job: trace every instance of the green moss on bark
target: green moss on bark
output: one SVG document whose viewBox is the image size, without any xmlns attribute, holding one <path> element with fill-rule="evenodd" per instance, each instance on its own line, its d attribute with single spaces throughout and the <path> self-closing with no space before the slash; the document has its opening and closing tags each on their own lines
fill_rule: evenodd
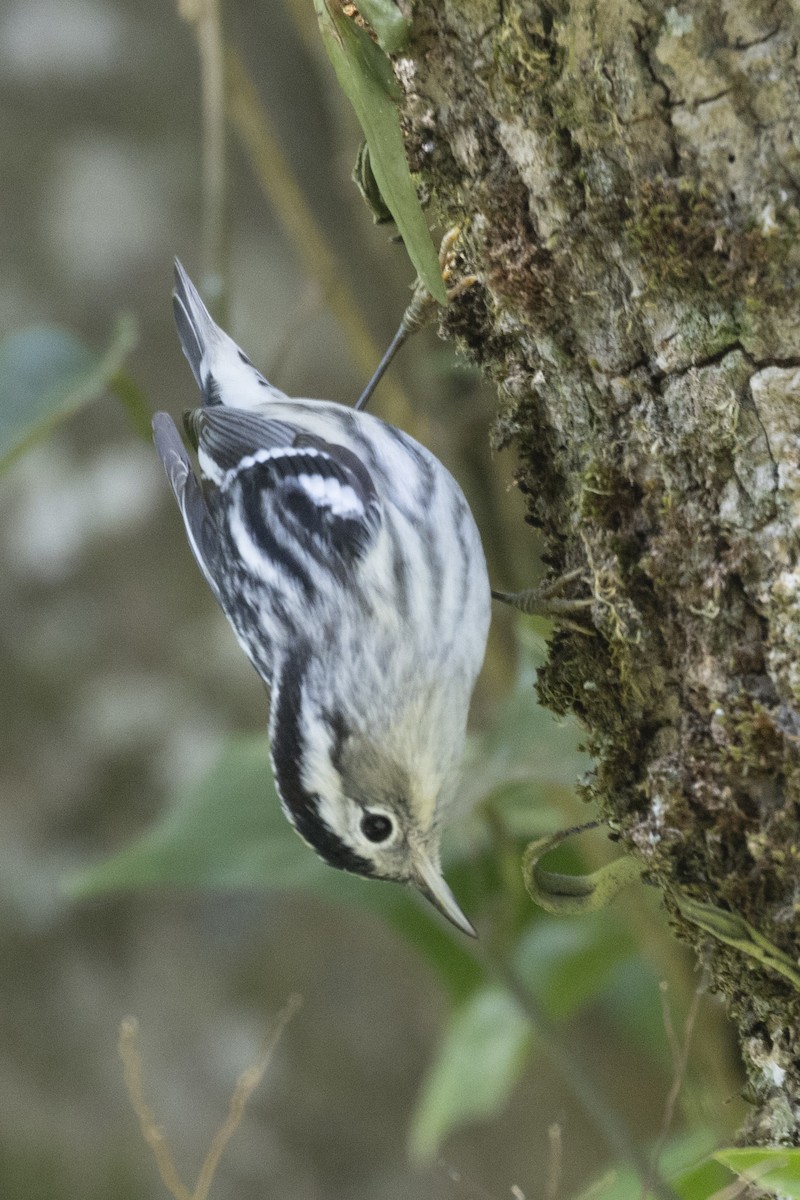
<svg viewBox="0 0 800 1200">
<path fill-rule="evenodd" d="M 482 281 L 447 316 L 446 326 L 499 386 L 498 444 L 514 444 L 531 521 L 542 528 L 553 573 L 581 567 L 593 598 L 594 637 L 558 632 L 539 680 L 539 694 L 555 711 L 579 714 L 599 765 L 587 788 L 662 889 L 677 931 L 710 958 L 714 981 L 738 1023 L 754 1101 L 751 1137 L 800 1144 L 800 997 L 786 980 L 704 933 L 682 917 L 670 898 L 676 886 L 704 902 L 735 911 L 795 961 L 800 957 L 800 537 L 800 472 L 796 449 L 800 420 L 800 291 L 798 247 L 800 157 L 790 134 L 800 126 L 800 98 L 794 61 L 800 20 L 788 3 L 723 5 L 704 0 L 685 12 L 666 2 L 508 0 L 464 6 L 442 1 L 415 5 L 412 48 L 397 70 L 404 87 L 409 150 L 446 222 L 461 222 L 464 262 Z"/>
</svg>

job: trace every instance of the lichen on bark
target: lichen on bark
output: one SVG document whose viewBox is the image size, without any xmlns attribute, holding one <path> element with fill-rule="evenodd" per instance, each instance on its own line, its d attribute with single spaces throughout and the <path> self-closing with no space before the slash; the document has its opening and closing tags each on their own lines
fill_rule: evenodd
<svg viewBox="0 0 800 1200">
<path fill-rule="evenodd" d="M 800 230 L 800 17 L 786 0 L 698 0 L 682 5 L 659 0 L 409 0 L 411 44 L 394 66 L 405 93 L 403 116 L 408 153 L 444 223 L 461 223 L 464 261 L 480 281 L 447 316 L 448 330 L 497 383 L 500 399 L 496 440 L 516 447 L 531 521 L 541 526 L 552 571 L 582 570 L 592 598 L 593 637 L 558 632 L 538 686 L 543 700 L 558 712 L 576 712 L 588 729 L 598 766 L 589 789 L 663 891 L 676 928 L 710 958 L 713 978 L 738 1024 L 754 1105 L 749 1138 L 800 1145 L 800 995 L 790 982 L 684 920 L 671 898 L 675 890 L 738 914 L 795 962 L 800 955 Z"/>
</svg>

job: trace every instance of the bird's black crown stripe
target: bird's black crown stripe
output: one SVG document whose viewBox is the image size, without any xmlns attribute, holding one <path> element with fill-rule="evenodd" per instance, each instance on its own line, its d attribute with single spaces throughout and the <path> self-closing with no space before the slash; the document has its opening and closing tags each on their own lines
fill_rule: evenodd
<svg viewBox="0 0 800 1200">
<path fill-rule="evenodd" d="M 300 656 L 286 666 L 280 677 L 276 696 L 273 692 L 273 703 L 277 705 L 272 724 L 272 758 L 278 790 L 290 820 L 299 834 L 317 853 L 330 866 L 364 876 L 375 875 L 371 862 L 357 854 L 335 834 L 319 815 L 318 798 L 303 787 L 300 769 L 305 747 L 302 735 L 301 714 L 302 687 L 305 664 Z"/>
</svg>

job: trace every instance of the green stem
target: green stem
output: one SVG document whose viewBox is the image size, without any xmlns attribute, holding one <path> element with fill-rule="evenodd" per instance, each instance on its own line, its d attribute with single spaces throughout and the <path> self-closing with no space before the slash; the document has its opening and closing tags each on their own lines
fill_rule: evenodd
<svg viewBox="0 0 800 1200">
<path fill-rule="evenodd" d="M 228 47 L 226 54 L 226 74 L 228 118 L 248 158 L 257 181 L 264 195 L 273 207 L 292 245 L 310 277 L 318 281 L 322 295 L 342 328 L 353 361 L 367 377 L 371 376 L 381 352 L 359 312 L 359 305 L 344 279 L 344 273 L 314 217 L 292 171 L 246 67 L 235 50 Z M 388 418 L 423 442 L 428 442 L 426 422 L 413 408 L 404 391 L 390 376 L 384 381 L 383 392 Z"/>
</svg>

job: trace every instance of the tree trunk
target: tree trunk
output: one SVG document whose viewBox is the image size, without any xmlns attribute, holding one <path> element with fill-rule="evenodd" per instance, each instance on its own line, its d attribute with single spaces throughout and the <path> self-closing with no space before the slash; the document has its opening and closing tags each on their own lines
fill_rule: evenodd
<svg viewBox="0 0 800 1200">
<path fill-rule="evenodd" d="M 542 528 L 554 574 L 581 568 L 592 603 L 593 636 L 559 631 L 539 683 L 542 700 L 558 712 L 574 711 L 587 726 L 598 765 L 590 790 L 663 893 L 678 932 L 705 953 L 738 1027 L 755 1105 L 746 1135 L 753 1142 L 800 1144 L 800 993 L 791 978 L 684 918 L 675 897 L 690 897 L 739 916 L 795 965 L 800 954 L 800 564 L 800 325 L 798 17 L 786 0 L 571 0 L 417 0 L 410 49 L 394 63 L 405 94 L 406 145 L 444 223 L 460 222 L 465 263 L 481 280 L 448 315 L 448 328 L 500 388 L 499 442 L 516 446 L 531 521 Z"/>
</svg>

